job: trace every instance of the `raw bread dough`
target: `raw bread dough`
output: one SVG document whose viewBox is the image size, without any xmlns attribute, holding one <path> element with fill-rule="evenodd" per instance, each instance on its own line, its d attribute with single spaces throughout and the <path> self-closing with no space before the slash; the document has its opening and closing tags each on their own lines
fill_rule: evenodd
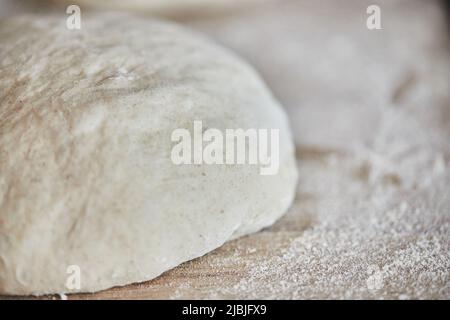
<svg viewBox="0 0 450 320">
<path fill-rule="evenodd" d="M 0 199 L 0 294 L 37 294 L 71 292 L 88 292 L 150 279 L 183 262 L 200 256 L 222 245 L 225 241 L 260 229 L 271 224 L 285 212 L 293 199 L 297 177 L 293 145 L 285 114 L 255 71 L 232 53 L 179 26 L 156 20 L 144 20 L 118 15 L 83 15 L 82 30 L 68 30 L 65 25 L 66 16 L 20 16 L 0 23 Z M 263 176 L 256 165 L 174 165 L 170 159 L 172 131 L 177 128 L 192 128 L 193 120 L 202 120 L 204 126 L 218 128 L 280 128 L 280 169 L 277 175 Z M 81 288 L 70 291 L 66 286 L 71 264 L 81 269 Z"/>
</svg>

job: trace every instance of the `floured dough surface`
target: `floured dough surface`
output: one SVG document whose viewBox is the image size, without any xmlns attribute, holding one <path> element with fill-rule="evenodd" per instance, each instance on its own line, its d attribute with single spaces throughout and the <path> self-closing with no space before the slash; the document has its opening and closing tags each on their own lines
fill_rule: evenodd
<svg viewBox="0 0 450 320">
<path fill-rule="evenodd" d="M 293 147 L 285 114 L 254 70 L 231 53 L 201 37 L 178 26 L 151 19 L 143 20 L 113 15 L 83 15 L 83 29 L 73 32 L 65 27 L 65 16 L 23 16 L 3 21 L 0 26 L 0 210 L 0 294 L 37 294 L 78 291 L 87 292 L 150 279 L 185 261 L 202 255 L 220 246 L 229 239 L 258 230 L 271 224 L 285 212 L 294 196 L 297 173 Z M 205 127 L 220 128 L 280 128 L 280 169 L 277 175 L 263 176 L 256 165 L 174 165 L 170 159 L 172 131 L 177 128 L 192 128 L 193 120 L 202 120 Z M 78 265 L 81 271 L 81 288 L 70 291 L 65 287 L 69 265 Z"/>
</svg>

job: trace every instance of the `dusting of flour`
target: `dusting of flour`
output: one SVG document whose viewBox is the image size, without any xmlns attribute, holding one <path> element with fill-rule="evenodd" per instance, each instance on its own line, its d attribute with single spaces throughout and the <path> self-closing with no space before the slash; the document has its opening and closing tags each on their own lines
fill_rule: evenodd
<svg viewBox="0 0 450 320">
<path fill-rule="evenodd" d="M 410 189 L 399 187 L 399 180 L 382 177 L 373 182 L 368 182 L 366 175 L 360 172 L 373 167 L 364 161 L 355 159 L 354 155 L 339 155 L 304 149 L 299 162 L 303 179 L 300 183 L 296 202 L 287 215 L 276 225 L 260 233 L 231 242 L 203 258 L 191 262 L 172 272 L 172 276 L 179 273 L 203 277 L 202 285 L 197 284 L 198 278 L 191 279 L 176 288 L 170 298 L 182 298 L 187 296 L 201 298 L 261 299 L 303 299 L 307 298 L 344 299 L 366 298 L 385 299 L 450 299 L 449 271 L 450 267 L 450 220 L 449 215 L 450 199 L 449 188 L 450 176 L 447 167 L 431 180 L 416 185 Z M 430 163 L 429 172 L 433 171 L 434 164 Z"/>
</svg>

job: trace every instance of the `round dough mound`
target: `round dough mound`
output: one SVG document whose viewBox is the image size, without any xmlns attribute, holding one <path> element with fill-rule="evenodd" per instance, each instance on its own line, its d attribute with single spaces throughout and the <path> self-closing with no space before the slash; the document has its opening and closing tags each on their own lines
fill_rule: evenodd
<svg viewBox="0 0 450 320">
<path fill-rule="evenodd" d="M 255 71 L 232 53 L 179 26 L 157 20 L 145 20 L 117 15 L 84 15 L 81 30 L 67 30 L 64 16 L 22 16 L 0 23 L 0 199 L 0 294 L 38 294 L 72 292 L 89 292 L 151 279 L 183 262 L 200 256 L 220 246 L 226 241 L 258 230 L 271 224 L 286 211 L 294 197 L 297 174 L 292 140 L 285 114 Z M 203 120 L 203 128 L 263 128 L 280 130 L 280 167 L 277 175 L 260 175 L 258 165 L 174 165 L 170 157 L 172 147 L 171 134 L 176 127 L 192 129 L 194 120 Z M 80 269 L 80 288 L 66 286 L 75 274 L 72 264 Z"/>
</svg>

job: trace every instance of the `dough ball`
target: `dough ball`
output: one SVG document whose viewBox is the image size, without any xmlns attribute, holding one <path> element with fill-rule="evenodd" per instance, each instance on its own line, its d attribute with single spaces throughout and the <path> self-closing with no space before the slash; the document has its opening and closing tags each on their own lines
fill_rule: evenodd
<svg viewBox="0 0 450 320">
<path fill-rule="evenodd" d="M 161 21 L 117 15 L 84 15 L 81 30 L 66 29 L 66 16 L 26 16 L 1 21 L 0 26 L 0 177 L 0 294 L 32 294 L 89 292 L 151 279 L 183 262 L 203 255 L 233 238 L 257 231 L 273 223 L 286 211 L 294 197 L 297 174 L 293 145 L 285 113 L 253 68 L 229 51 L 182 27 Z M 194 120 L 202 120 L 204 128 L 242 128 L 279 129 L 279 172 L 274 175 L 260 175 L 260 165 L 175 165 L 170 158 L 174 143 L 170 136 L 176 128 L 187 128 L 191 133 Z M 80 288 L 68 288 L 73 265 L 80 267 Z"/>
</svg>

